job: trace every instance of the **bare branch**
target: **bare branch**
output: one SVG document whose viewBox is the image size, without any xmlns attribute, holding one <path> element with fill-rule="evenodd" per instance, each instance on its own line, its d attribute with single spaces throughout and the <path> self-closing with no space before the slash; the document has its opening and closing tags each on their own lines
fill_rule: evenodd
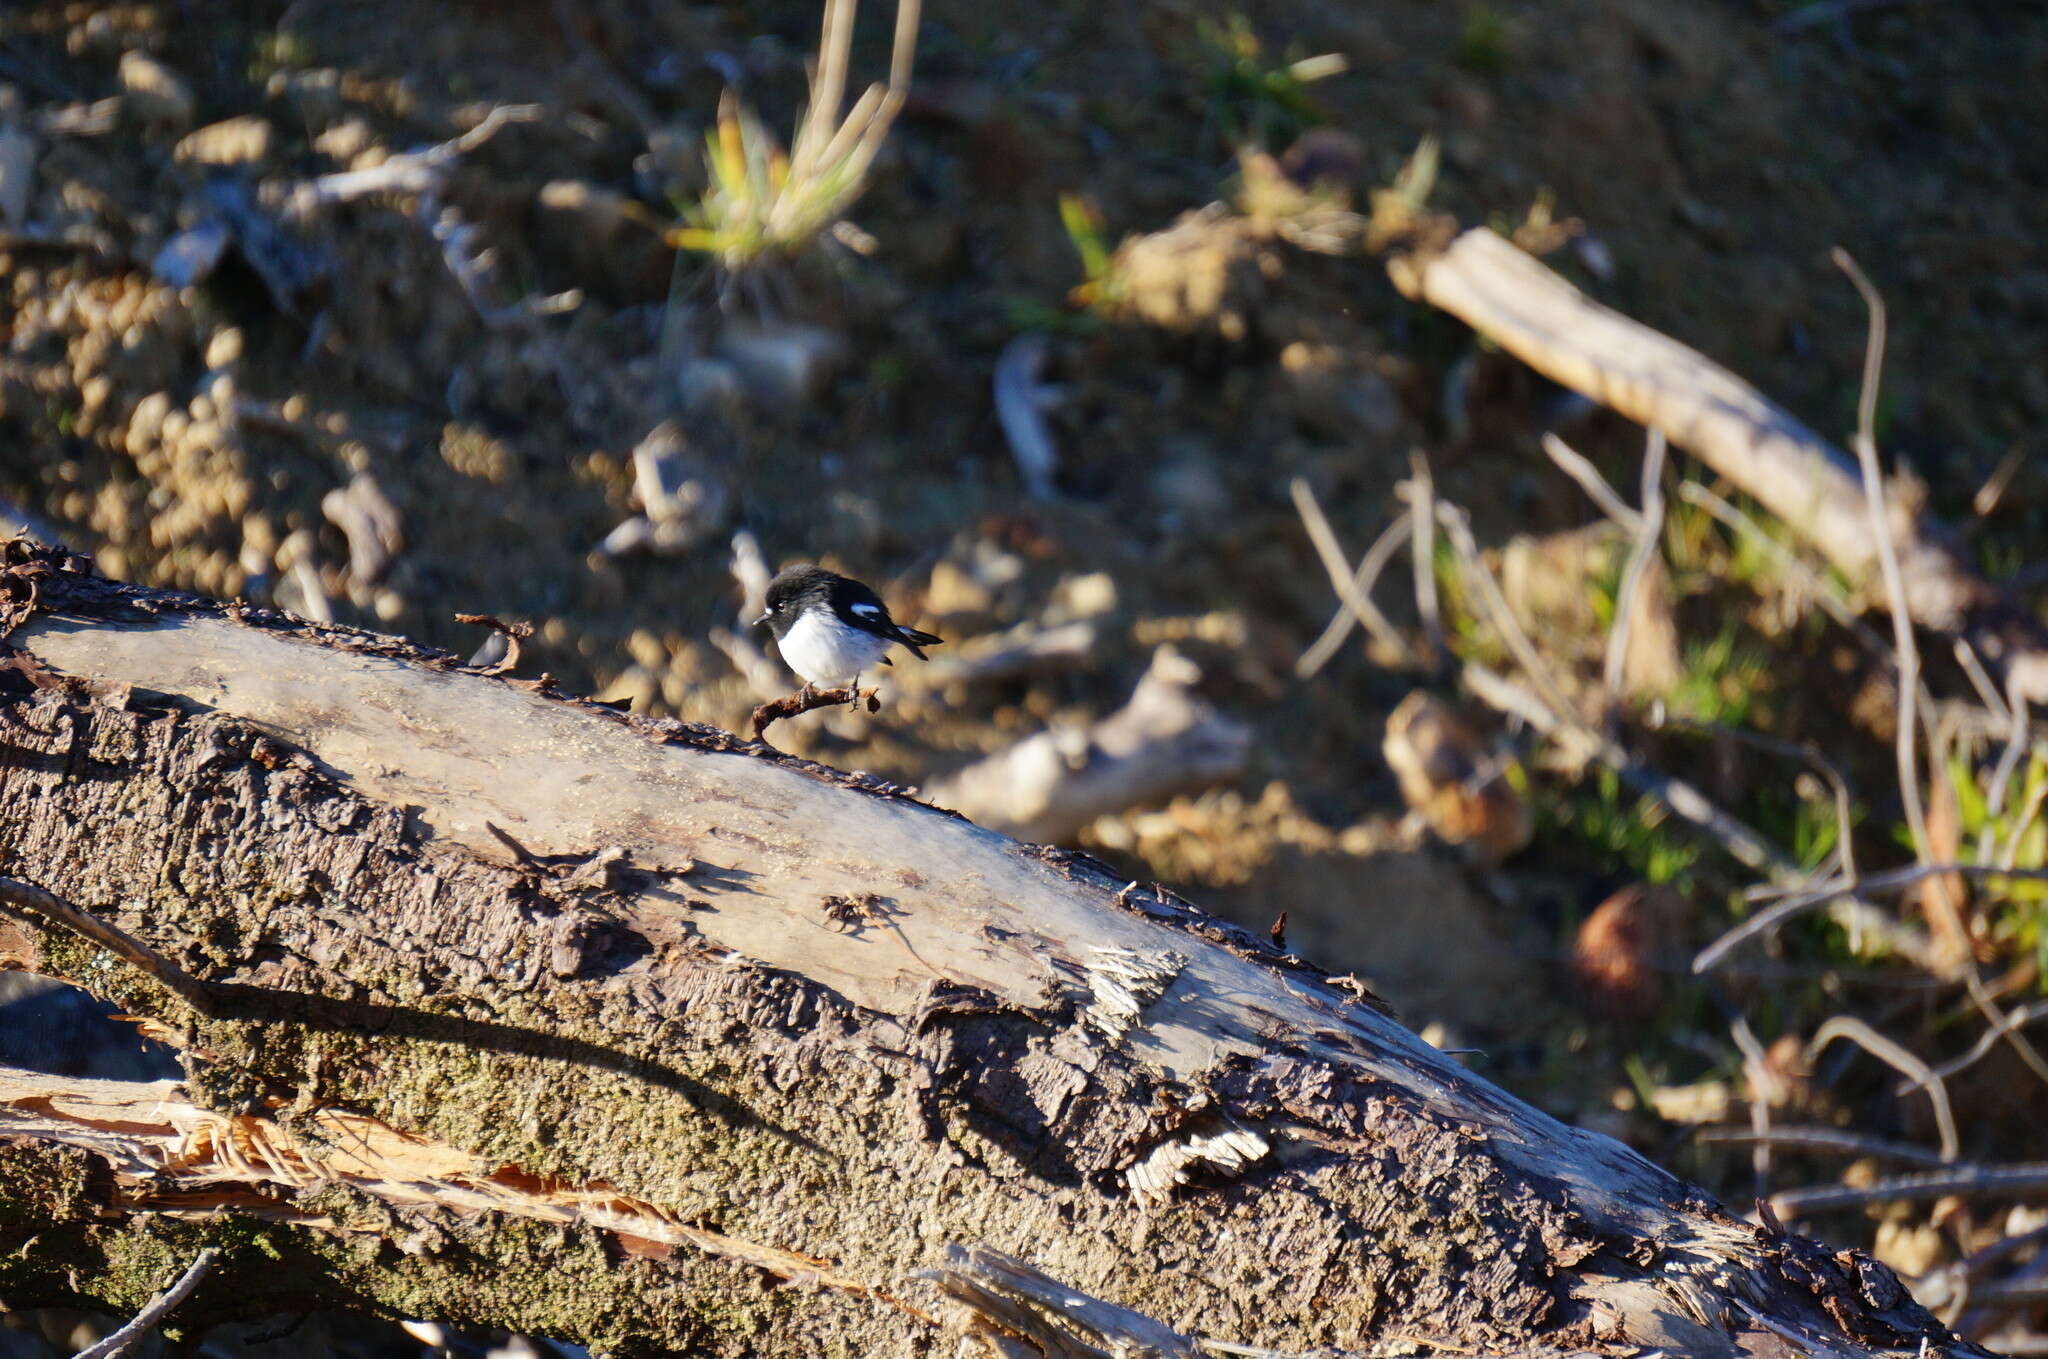
<svg viewBox="0 0 2048 1359">
<path fill-rule="evenodd" d="M 1809 1062 L 1837 1038 L 1849 1039 L 1918 1082 L 1927 1092 L 1932 1103 L 1941 1139 L 1943 1161 L 1952 1163 L 1960 1153 L 1959 1140 L 1945 1084 L 1927 1064 L 1894 1040 L 1877 1032 L 1862 1020 L 1852 1016 L 1837 1015 L 1823 1023 L 1807 1046 L 1807 1057 Z"/>
<path fill-rule="evenodd" d="M 1774 1127 L 1763 1131 L 1732 1127 L 1703 1128 L 1696 1134 L 1695 1141 L 1707 1144 L 1761 1144 L 1856 1157 L 1880 1157 L 1931 1167 L 1947 1165 L 1939 1153 L 1923 1148 L 1829 1127 L 1792 1125 Z"/>
<path fill-rule="evenodd" d="M 2021 1163 L 1995 1166 L 1959 1165 L 1946 1169 L 1893 1177 L 1865 1186 L 1821 1186 L 1780 1192 L 1772 1201 L 1782 1217 L 1788 1218 L 1888 1201 L 1922 1201 L 1956 1195 L 1979 1197 L 2030 1194 L 2048 1188 L 2048 1163 Z"/>
<path fill-rule="evenodd" d="M 220 1254 L 219 1247 L 206 1247 L 200 1251 L 180 1277 L 165 1291 L 152 1300 L 130 1321 L 97 1343 L 78 1353 L 74 1359 L 115 1359 L 126 1354 L 153 1330 L 165 1316 L 188 1298 L 210 1271 Z"/>
<path fill-rule="evenodd" d="M 213 1003 L 203 983 L 133 936 L 33 885 L 16 879 L 0 877 L 0 908 L 11 907 L 73 933 L 143 971 L 201 1015 L 213 1014 Z"/>
</svg>

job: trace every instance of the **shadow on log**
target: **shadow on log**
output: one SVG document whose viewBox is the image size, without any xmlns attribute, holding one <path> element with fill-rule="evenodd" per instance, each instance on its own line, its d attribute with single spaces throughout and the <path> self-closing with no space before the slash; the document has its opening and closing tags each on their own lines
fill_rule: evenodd
<svg viewBox="0 0 2048 1359">
<path fill-rule="evenodd" d="M 219 1246 L 216 1271 L 178 1313 L 184 1327 L 310 1307 L 344 1307 L 577 1340 L 605 1354 L 1214 1353 L 1566 1352 L 1643 1345 L 1711 1354 L 1894 1351 L 1962 1349 L 1878 1263 L 1746 1223 L 1618 1143 L 1562 1124 L 1499 1091 L 1302 961 L 1165 894 L 1133 892 L 1086 856 L 1014 842 L 874 781 L 784 756 L 716 729 L 635 718 L 385 637 L 101 581 L 66 559 L 15 544 L 0 567 L 12 665 L 0 671 L 0 868 L 137 946 L 118 955 L 58 913 L 0 917 L 0 957 L 93 990 L 182 1050 L 183 1083 L 117 1082 L 0 1072 L 0 1293 L 9 1303 L 139 1308 L 173 1263 Z M 201 989 L 197 1010 L 131 958 L 157 959 Z M 842 932 L 849 901 L 879 928 Z"/>
</svg>

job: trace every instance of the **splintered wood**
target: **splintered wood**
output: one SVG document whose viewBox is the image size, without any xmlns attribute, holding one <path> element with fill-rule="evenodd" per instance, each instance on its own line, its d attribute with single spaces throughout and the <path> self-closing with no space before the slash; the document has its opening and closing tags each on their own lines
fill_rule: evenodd
<svg viewBox="0 0 2048 1359">
<path fill-rule="evenodd" d="M 300 1189 L 341 1182 L 389 1203 L 470 1212 L 495 1212 L 566 1225 L 584 1225 L 645 1242 L 684 1245 L 749 1264 L 785 1279 L 799 1279 L 922 1313 L 833 1269 L 828 1261 L 684 1224 L 663 1209 L 600 1184 L 572 1185 L 511 1166 L 491 1166 L 466 1151 L 398 1130 L 374 1118 L 335 1109 L 317 1109 L 294 1118 L 309 1131 L 299 1135 L 271 1118 L 250 1114 L 225 1114 L 191 1104 L 176 1081 L 140 1082 L 92 1080 L 0 1067 L 0 1135 L 28 1136 L 94 1151 L 115 1170 L 126 1207 L 203 1217 L 226 1208 L 252 1212 L 247 1187 L 266 1183 Z M 273 1206 L 264 1211 L 296 1221 L 295 1214 Z"/>
</svg>

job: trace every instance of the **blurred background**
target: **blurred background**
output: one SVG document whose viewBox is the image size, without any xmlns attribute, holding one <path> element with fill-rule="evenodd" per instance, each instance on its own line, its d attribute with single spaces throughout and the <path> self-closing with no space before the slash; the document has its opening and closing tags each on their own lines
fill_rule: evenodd
<svg viewBox="0 0 2048 1359">
<path fill-rule="evenodd" d="M 2000 1349 L 2048 1354 L 2048 1067 L 2025 1034 L 2047 1015 L 2048 891 L 2030 879 L 1937 874 L 1870 900 L 1892 929 L 1812 910 L 1694 970 L 1694 955 L 1756 909 L 1759 878 L 1620 777 L 1460 692 L 1457 660 L 1518 674 L 1754 829 L 1802 872 L 1911 865 L 1887 620 L 1750 501 L 1675 450 L 1661 481 L 1668 505 L 1640 589 L 1621 590 L 1629 537 L 1542 448 L 1558 435 L 1637 506 L 1644 436 L 1392 287 L 1381 252 L 1445 223 L 1494 226 L 1595 297 L 1725 363 L 1835 440 L 1854 427 L 1867 314 L 1827 252 L 1850 249 L 1891 306 L 1877 443 L 1980 570 L 2038 611 L 2048 579 L 2041 425 L 2048 414 L 2048 7 L 1874 0 L 1343 0 L 1010 5 L 755 3 L 111 3 L 17 0 L 0 13 L 0 520 L 91 555 L 111 577 L 263 603 L 491 659 L 490 635 L 457 612 L 532 622 L 519 669 L 645 712 L 742 730 L 752 706 L 795 686 L 749 618 L 769 572 L 811 558 L 874 584 L 901 621 L 947 638 L 928 666 L 900 658 L 876 714 L 816 713 L 774 728 L 783 749 L 903 781 L 1004 830 L 1078 846 L 1264 932 L 1391 999 L 1406 1021 L 1528 1101 L 1624 1140 L 1746 1210 L 1761 1195 L 1806 1231 L 1884 1258 L 1945 1318 Z M 1932 860 L 2048 864 L 2048 749 L 1931 640 L 1923 801 Z M 68 993 L 0 991 L 0 1059 L 113 1075 L 106 1053 L 57 1051 Z M 1417 550 L 1401 517 L 1425 490 L 1467 514 L 1483 570 L 1541 655 L 1533 675 L 1446 534 Z M 1315 536 L 1353 564 L 1384 534 L 1383 631 L 1348 629 Z M 405 1352 L 417 1339 L 337 1326 L 259 1352 Z M 1602 664 L 1618 614 L 1632 619 L 1618 687 Z M 1935 1193 L 1897 1176 L 1966 1167 Z"/>
</svg>

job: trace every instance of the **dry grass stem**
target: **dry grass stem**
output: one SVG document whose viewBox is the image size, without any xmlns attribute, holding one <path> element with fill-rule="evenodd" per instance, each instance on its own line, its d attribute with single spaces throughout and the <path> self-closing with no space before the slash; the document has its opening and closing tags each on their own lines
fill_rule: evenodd
<svg viewBox="0 0 2048 1359">
<path fill-rule="evenodd" d="M 1642 509 L 1637 518 L 1634 540 L 1615 598 L 1614 611 L 1604 658 L 1603 682 L 1607 703 L 1614 704 L 1622 693 L 1630 631 L 1649 562 L 1657 548 L 1664 526 L 1664 498 L 1662 480 L 1668 442 L 1661 430 L 1650 430 L 1641 481 Z"/>
<path fill-rule="evenodd" d="M 1435 570 L 1435 501 L 1433 477 L 1427 458 L 1419 449 L 1410 454 L 1411 476 L 1396 489 L 1408 505 L 1413 536 L 1414 588 L 1417 611 L 1432 651 L 1429 658 L 1433 666 L 1441 666 L 1451 652 L 1443 629 Z"/>
<path fill-rule="evenodd" d="M 1546 454 L 1582 488 L 1607 517 L 1632 535 L 1641 534 L 1643 516 L 1624 502 L 1589 459 L 1575 451 L 1554 433 L 1546 433 L 1541 442 Z"/>
<path fill-rule="evenodd" d="M 1412 513 L 1404 508 L 1382 532 L 1362 559 L 1352 578 L 1352 588 L 1361 597 L 1369 599 L 1379 576 L 1393 556 L 1411 537 Z M 1335 655 L 1357 622 L 1357 613 L 1347 604 L 1340 604 L 1322 634 L 1302 655 L 1296 665 L 1296 675 L 1304 679 L 1312 677 Z"/>
<path fill-rule="evenodd" d="M 1339 597 L 1385 652 L 1398 664 L 1414 660 L 1412 651 L 1378 608 L 1357 585 L 1343 549 L 1307 482 L 1298 476 L 1290 482 L 1290 493 L 1321 561 Z"/>
</svg>

